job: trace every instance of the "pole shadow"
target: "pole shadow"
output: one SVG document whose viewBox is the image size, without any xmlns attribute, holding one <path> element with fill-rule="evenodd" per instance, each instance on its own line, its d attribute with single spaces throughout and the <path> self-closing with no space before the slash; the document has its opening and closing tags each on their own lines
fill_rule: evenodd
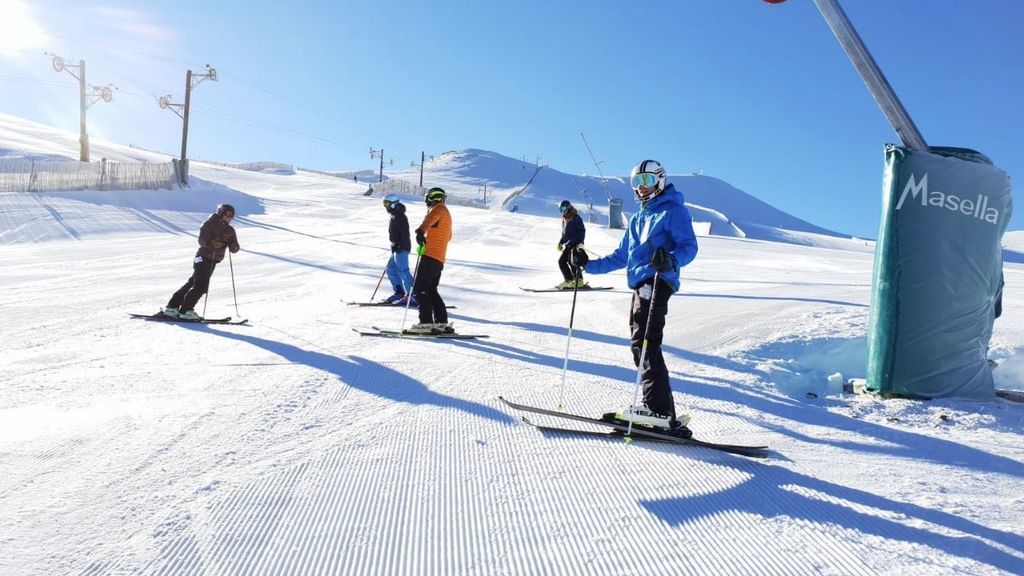
<svg viewBox="0 0 1024 576">
<path fill-rule="evenodd" d="M 836 484 L 801 474 L 782 467 L 766 467 L 740 484 L 719 492 L 688 497 L 639 501 L 641 507 L 670 525 L 677 526 L 705 517 L 713 516 L 724 510 L 747 512 L 763 518 L 788 518 L 821 524 L 829 524 L 888 539 L 923 545 L 953 555 L 987 564 L 1011 574 L 1024 574 L 1024 558 L 1009 553 L 997 547 L 993 543 L 1018 551 L 1024 550 L 1024 536 L 991 528 L 951 514 L 914 504 L 895 501 L 873 493 Z M 949 535 L 933 529 L 908 525 L 917 521 L 929 523 L 965 535 Z M 884 516 L 856 510 L 862 507 L 883 511 Z M 892 521 L 889 517 L 906 518 L 908 522 Z M 810 494 L 827 494 L 828 500 Z M 792 490 L 795 485 L 803 490 Z"/>
</svg>

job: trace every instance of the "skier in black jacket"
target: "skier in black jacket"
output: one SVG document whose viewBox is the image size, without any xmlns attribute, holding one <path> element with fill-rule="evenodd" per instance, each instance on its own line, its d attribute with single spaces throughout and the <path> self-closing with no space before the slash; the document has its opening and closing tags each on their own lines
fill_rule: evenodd
<svg viewBox="0 0 1024 576">
<path fill-rule="evenodd" d="M 559 268 L 562 274 L 564 281 L 555 287 L 561 289 L 572 289 L 576 287 L 582 287 L 586 285 L 581 270 L 570 264 L 570 256 L 575 248 L 582 245 L 585 239 L 585 226 L 577 211 L 568 200 L 563 200 L 559 205 L 559 209 L 562 215 L 562 235 L 559 241 L 557 248 L 561 253 L 558 263 Z M 574 273 L 579 275 L 574 277 Z"/>
<path fill-rule="evenodd" d="M 200 320 L 199 316 L 195 313 L 194 308 L 203 295 L 207 293 L 210 279 L 217 263 L 221 262 L 225 255 L 225 250 L 229 249 L 233 253 L 237 253 L 240 248 L 235 230 L 230 224 L 235 215 L 235 208 L 228 204 L 220 204 L 214 213 L 209 216 L 202 226 L 198 238 L 199 248 L 195 254 L 192 275 L 171 297 L 162 313 L 167 316 L 192 320 Z"/>
<path fill-rule="evenodd" d="M 413 280 L 408 261 L 411 248 L 410 229 L 405 206 L 395 194 L 389 194 L 383 198 L 384 207 L 390 215 L 389 234 L 392 255 L 386 268 L 387 276 L 393 287 L 394 293 L 385 300 L 385 302 L 403 306 L 407 305 L 418 306 L 415 298 L 411 296 Z"/>
</svg>

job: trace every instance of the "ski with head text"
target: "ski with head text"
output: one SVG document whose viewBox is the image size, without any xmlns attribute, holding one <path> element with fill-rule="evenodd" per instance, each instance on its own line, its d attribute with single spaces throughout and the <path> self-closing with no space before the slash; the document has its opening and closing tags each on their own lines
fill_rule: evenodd
<svg viewBox="0 0 1024 576">
<path fill-rule="evenodd" d="M 624 437 L 627 431 L 634 440 L 650 440 L 702 447 L 749 457 L 760 458 L 766 458 L 769 454 L 767 446 L 755 446 L 724 444 L 707 442 L 694 438 L 685 438 L 671 434 L 667 431 L 641 426 L 634 424 L 631 428 L 627 423 L 611 420 L 606 420 L 514 403 L 502 397 L 498 397 L 502 402 L 514 410 L 539 414 L 588 423 L 613 429 L 612 433 L 596 433 L 592 431 L 576 430 L 569 428 L 539 426 L 524 418 L 523 422 L 544 430 L 591 435 L 599 434 L 610 437 Z"/>
</svg>

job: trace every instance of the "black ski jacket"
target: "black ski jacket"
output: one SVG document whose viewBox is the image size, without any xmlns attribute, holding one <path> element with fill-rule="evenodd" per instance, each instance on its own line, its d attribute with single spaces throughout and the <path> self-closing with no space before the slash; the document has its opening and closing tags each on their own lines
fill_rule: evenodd
<svg viewBox="0 0 1024 576">
<path fill-rule="evenodd" d="M 397 202 L 392 204 L 387 209 L 390 215 L 389 236 L 392 252 L 407 251 L 411 251 L 411 243 L 409 225 L 408 219 L 405 213 L 406 209 L 404 203 Z"/>
<path fill-rule="evenodd" d="M 585 226 L 580 216 L 574 208 L 570 208 L 563 216 L 562 229 L 562 235 L 558 243 L 568 248 L 573 248 L 585 242 Z"/>
</svg>

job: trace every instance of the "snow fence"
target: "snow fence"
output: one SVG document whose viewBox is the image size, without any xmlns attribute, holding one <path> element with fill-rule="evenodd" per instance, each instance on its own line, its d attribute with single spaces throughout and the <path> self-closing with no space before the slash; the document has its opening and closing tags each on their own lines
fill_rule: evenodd
<svg viewBox="0 0 1024 576">
<path fill-rule="evenodd" d="M 0 192 L 53 192 L 87 190 L 171 189 L 177 186 L 178 179 L 174 161 L 165 163 L 118 163 L 105 160 L 98 162 L 52 161 L 39 161 L 23 159 L 0 159 Z"/>
<path fill-rule="evenodd" d="M 959 397 L 990 400 L 994 395 L 994 383 L 987 355 L 995 317 L 995 307 L 1002 280 L 1001 240 L 1013 210 L 1009 177 L 980 152 L 959 148 L 931 148 L 928 153 L 889 145 L 886 149 L 882 213 L 874 264 L 868 344 L 867 387 L 871 392 L 921 398 Z"/>
</svg>

